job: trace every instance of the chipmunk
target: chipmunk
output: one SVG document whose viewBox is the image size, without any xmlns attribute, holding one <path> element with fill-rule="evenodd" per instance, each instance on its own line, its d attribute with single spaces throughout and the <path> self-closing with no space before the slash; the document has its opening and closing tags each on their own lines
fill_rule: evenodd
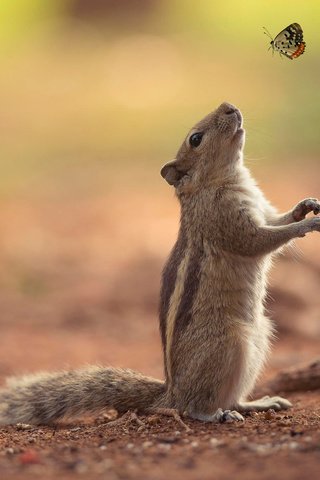
<svg viewBox="0 0 320 480">
<path fill-rule="evenodd" d="M 106 408 L 115 408 L 119 413 L 131 410 L 146 413 L 156 410 L 171 409 L 195 419 L 207 422 L 243 421 L 242 413 L 253 410 L 288 409 L 292 404 L 282 397 L 267 397 L 254 401 L 247 400 L 266 359 L 273 330 L 270 320 L 265 316 L 263 303 L 266 293 L 266 280 L 272 254 L 296 237 L 302 237 L 313 231 L 320 231 L 320 217 L 304 218 L 310 211 L 317 215 L 320 211 L 320 203 L 313 198 L 303 200 L 290 211 L 281 215 L 265 198 L 243 163 L 242 152 L 245 139 L 242 116 L 239 110 L 229 103 L 224 103 L 192 128 L 178 152 L 176 159 L 162 167 L 161 175 L 174 188 L 181 205 L 181 220 L 178 238 L 163 271 L 160 299 L 160 328 L 164 355 L 165 381 L 156 380 L 127 369 L 92 367 L 64 372 L 38 374 L 10 380 L 5 388 L 0 391 L 0 424 L 25 423 L 46 424 L 85 413 L 94 413 Z"/>
</svg>

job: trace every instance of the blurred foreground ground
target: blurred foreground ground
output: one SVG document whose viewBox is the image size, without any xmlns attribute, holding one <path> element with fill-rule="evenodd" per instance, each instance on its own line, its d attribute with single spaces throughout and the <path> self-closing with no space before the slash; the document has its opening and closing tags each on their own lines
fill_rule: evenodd
<svg viewBox="0 0 320 480">
<path fill-rule="evenodd" d="M 22 198 L 2 199 L 0 222 L 1 238 L 0 263 L 1 353 L 0 374 L 2 381 L 8 375 L 94 363 L 131 367 L 162 378 L 162 357 L 157 321 L 157 306 L 161 268 L 176 237 L 179 209 L 172 190 L 158 177 L 158 171 L 150 172 L 154 177 L 150 184 L 148 175 L 137 177 L 133 169 L 128 187 L 124 178 L 110 180 L 117 188 L 109 188 L 107 193 L 68 199 L 65 194 L 59 198 L 51 192 L 35 192 Z M 295 405 L 294 410 L 269 417 L 262 414 L 248 418 L 245 425 L 205 426 L 198 422 L 189 422 L 193 432 L 186 433 L 171 419 L 144 419 L 144 426 L 133 423 L 127 426 L 109 427 L 103 424 L 70 425 L 55 432 L 52 428 L 33 429 L 22 432 L 13 427 L 0 430 L 0 468 L 6 478 L 39 477 L 54 478 L 58 475 L 68 478 L 83 474 L 88 478 L 168 478 L 168 472 L 176 478 L 257 478 L 301 478 L 302 474 L 315 478 L 320 458 L 320 425 L 319 392 L 289 395 Z M 272 271 L 268 308 L 277 325 L 278 335 L 263 379 L 287 367 L 314 360 L 319 355 L 320 323 L 319 277 L 320 273 L 319 236 L 314 234 L 297 242 L 297 246 L 278 259 Z M 282 171 L 259 168 L 259 182 L 269 198 L 282 210 L 289 209 L 299 200 L 308 196 L 315 197 L 319 191 L 318 180 L 313 171 L 306 172 L 288 167 Z M 31 450 L 36 464 L 23 460 L 22 452 Z"/>
</svg>

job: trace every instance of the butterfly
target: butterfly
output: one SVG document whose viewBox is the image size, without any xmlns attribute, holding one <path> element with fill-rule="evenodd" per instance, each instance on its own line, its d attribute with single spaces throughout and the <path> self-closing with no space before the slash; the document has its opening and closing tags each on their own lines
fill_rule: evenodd
<svg viewBox="0 0 320 480">
<path fill-rule="evenodd" d="M 283 55 L 292 60 L 298 57 L 304 53 L 307 44 L 303 40 L 303 31 L 301 27 L 298 23 L 293 23 L 284 29 L 274 38 L 271 35 L 265 27 L 263 27 L 265 31 L 264 33 L 269 36 L 271 39 L 269 50 L 271 47 L 273 51 L 278 51 L 280 55 Z"/>
</svg>

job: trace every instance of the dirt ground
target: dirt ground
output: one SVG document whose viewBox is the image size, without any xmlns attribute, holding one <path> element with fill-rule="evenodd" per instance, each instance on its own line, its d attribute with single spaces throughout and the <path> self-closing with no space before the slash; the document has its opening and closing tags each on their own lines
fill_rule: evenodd
<svg viewBox="0 0 320 480">
<path fill-rule="evenodd" d="M 1 237 L 0 302 L 1 348 L 0 377 L 3 382 L 8 375 L 94 363 L 129 367 L 162 378 L 162 357 L 157 322 L 157 307 L 160 273 L 165 258 L 174 241 L 178 224 L 178 207 L 164 185 L 163 190 L 138 192 L 134 188 L 129 196 L 110 191 L 104 196 L 68 201 L 64 198 L 54 201 L 40 192 L 27 198 L 2 201 L 0 225 Z M 52 427 L 11 426 L 0 429 L 0 477 L 4 479 L 41 478 L 61 478 L 156 479 L 178 478 L 195 479 L 235 478 L 240 479 L 286 479 L 317 478 L 320 465 L 320 414 L 319 391 L 288 393 L 294 406 L 290 411 L 253 414 L 246 417 L 245 423 L 212 425 L 186 420 L 191 431 L 187 432 L 172 418 L 154 416 L 134 418 L 127 416 L 115 425 L 111 414 Z M 263 383 L 281 370 L 319 358 L 320 323 L 320 299 L 318 290 L 320 273 L 319 239 L 314 235 L 298 242 L 299 249 L 290 250 L 277 261 L 271 276 L 270 293 L 267 307 L 277 326 L 277 334 L 269 363 L 257 389 L 263 391 Z M 316 176 L 291 175 L 285 198 L 282 190 L 288 176 L 285 171 L 277 180 L 266 174 L 264 188 L 281 208 L 286 209 L 305 196 L 316 196 L 318 186 Z"/>
<path fill-rule="evenodd" d="M 187 433 L 172 419 L 154 417 L 141 417 L 136 421 L 114 427 L 106 423 L 66 425 L 55 430 L 47 427 L 19 430 L 19 427 L 9 427 L 2 430 L 0 434 L 2 478 L 21 478 L 25 477 L 40 478 L 73 478 L 78 475 L 87 478 L 135 479 L 144 478 L 156 479 L 179 478 L 191 479 L 236 478 L 247 479 L 262 478 L 301 479 L 303 475 L 307 478 L 316 478 L 319 472 L 320 450 L 320 411 L 318 394 L 308 393 L 303 395 L 293 395 L 289 397 L 295 404 L 294 410 L 288 413 L 266 413 L 254 414 L 246 419 L 245 423 L 217 425 L 207 425 L 192 421 L 186 421 L 192 430 Z"/>
</svg>

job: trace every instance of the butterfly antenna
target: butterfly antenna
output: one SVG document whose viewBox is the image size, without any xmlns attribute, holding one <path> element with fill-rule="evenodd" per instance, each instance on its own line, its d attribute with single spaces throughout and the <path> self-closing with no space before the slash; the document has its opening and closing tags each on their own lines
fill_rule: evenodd
<svg viewBox="0 0 320 480">
<path fill-rule="evenodd" d="M 269 31 L 265 28 L 267 27 L 262 27 L 264 31 L 264 35 L 265 33 L 272 41 L 273 39 L 273 38 Z"/>
</svg>

